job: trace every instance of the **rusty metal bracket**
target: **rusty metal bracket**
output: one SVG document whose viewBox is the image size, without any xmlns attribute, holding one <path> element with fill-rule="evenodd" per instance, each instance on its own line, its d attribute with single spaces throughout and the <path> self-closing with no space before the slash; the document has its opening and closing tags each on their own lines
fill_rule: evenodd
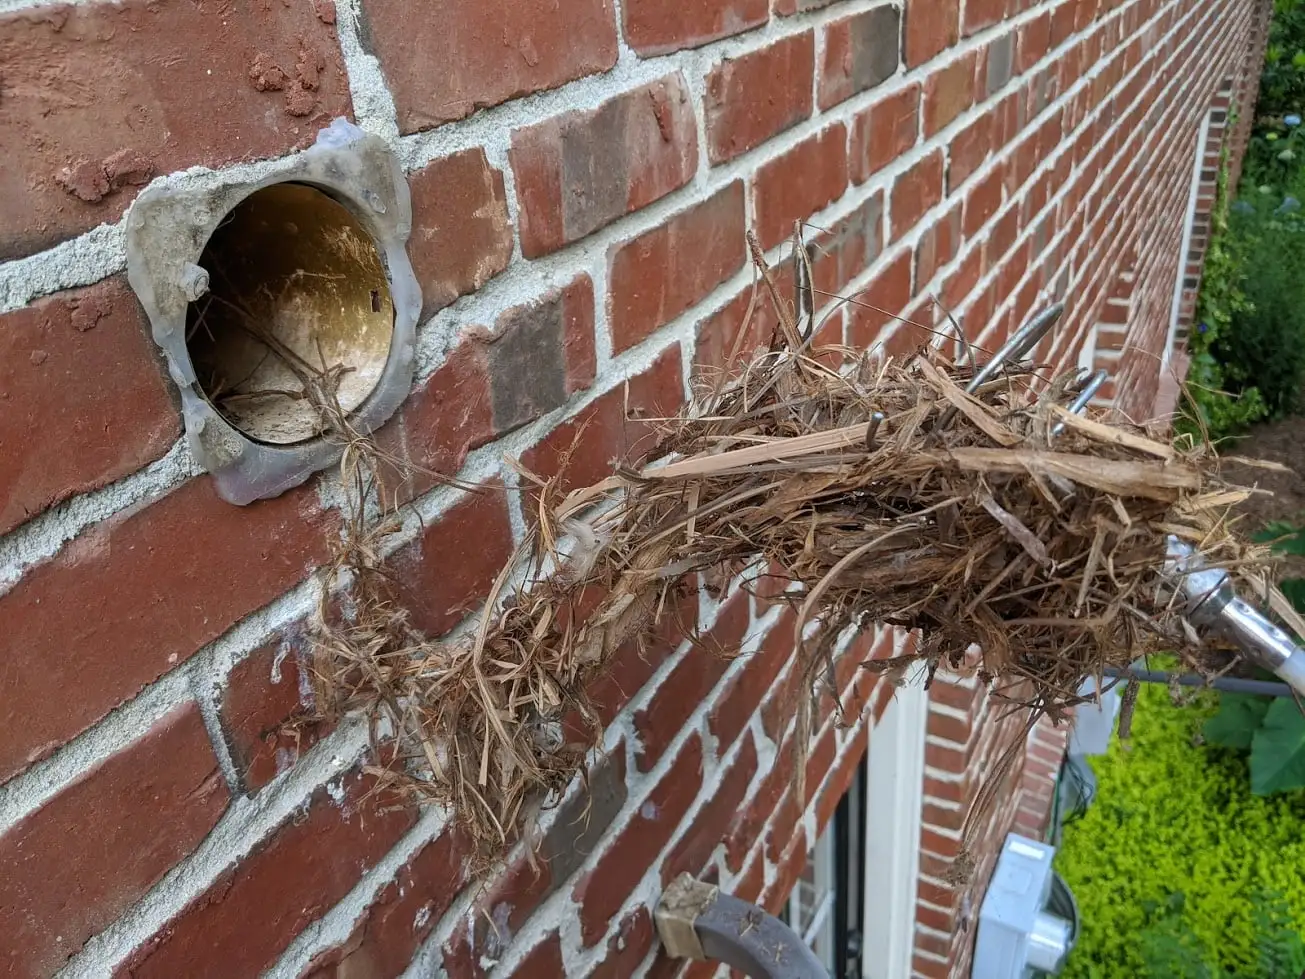
<svg viewBox="0 0 1305 979">
<path fill-rule="evenodd" d="M 757 906 L 720 892 L 717 887 L 697 880 L 686 872 L 672 882 L 663 894 L 654 915 L 661 941 L 670 957 L 717 961 L 741 971 L 754 979 L 829 979 L 828 973 L 811 950 L 792 929 Z"/>
</svg>

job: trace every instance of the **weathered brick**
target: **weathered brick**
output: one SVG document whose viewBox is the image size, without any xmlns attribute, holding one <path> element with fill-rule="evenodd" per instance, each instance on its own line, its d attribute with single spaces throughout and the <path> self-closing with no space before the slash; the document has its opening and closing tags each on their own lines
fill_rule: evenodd
<svg viewBox="0 0 1305 979">
<path fill-rule="evenodd" d="M 916 248 L 916 263 L 914 292 L 918 296 L 929 286 L 938 270 L 948 264 L 958 253 L 961 237 L 962 210 L 959 201 L 951 210 L 931 225 L 922 236 Z"/>
<path fill-rule="evenodd" d="M 477 338 L 469 338 L 454 348 L 445 361 L 426 381 L 415 388 L 396 415 L 376 436 L 378 446 L 399 460 L 399 471 L 385 471 L 387 489 L 396 494 L 399 502 L 407 502 L 440 483 L 439 475 L 452 476 L 460 470 L 469 451 L 488 443 L 494 436 L 491 384 L 484 346 Z"/>
<path fill-rule="evenodd" d="M 680 349 L 677 343 L 664 351 L 649 369 L 596 399 L 572 419 L 553 430 L 545 439 L 524 453 L 522 462 L 533 473 L 546 477 L 564 473 L 563 488 L 589 485 L 610 475 L 616 462 L 633 465 L 654 448 L 654 423 L 641 420 L 670 417 L 684 401 Z M 632 415 L 626 418 L 627 405 Z"/>
<path fill-rule="evenodd" d="M 613 246 L 609 254 L 609 320 L 611 325 L 613 349 L 620 352 L 638 343 L 702 299 L 744 264 L 744 206 L 742 182 L 734 182 L 707 200 L 675 215 L 663 224 L 630 241 Z"/>
<path fill-rule="evenodd" d="M 794 833 L 787 834 L 788 845 L 777 863 L 775 879 L 764 890 L 758 902 L 769 914 L 778 914 L 783 904 L 788 898 L 797 879 L 809 862 L 809 853 L 806 830 L 799 826 Z"/>
<path fill-rule="evenodd" d="M 1015 47 L 1015 32 L 1009 32 L 990 42 L 985 49 L 985 65 L 982 77 L 987 94 L 992 95 L 1009 83 L 1013 75 Z"/>
<path fill-rule="evenodd" d="M 180 420 L 165 373 L 154 352 L 143 315 L 121 278 L 114 277 L 90 288 L 65 292 L 0 317 L 0 535 L 72 495 L 98 488 L 132 472 L 165 453 L 180 433 Z"/>
<path fill-rule="evenodd" d="M 142 508 L 115 516 L 84 531 L 53 558 L 31 569 L 0 601 L 0 630 L 10 650 L 6 665 L 7 695 L 0 704 L 0 781 L 57 748 L 251 612 L 286 590 L 326 558 L 335 518 L 322 514 L 311 485 L 247 507 L 235 507 L 217 498 L 210 479 L 200 477 Z M 75 607 L 75 616 L 60 612 Z"/>
<path fill-rule="evenodd" d="M 640 744 L 636 757 L 638 769 L 644 773 L 652 769 L 675 737 L 727 669 L 729 657 L 736 654 L 744 638 L 749 619 L 750 600 L 746 593 L 738 593 L 721 609 L 718 619 L 704 636 L 696 640 L 685 656 L 663 680 L 646 706 L 635 712 L 634 721 Z"/>
<path fill-rule="evenodd" d="M 681 748 L 679 754 L 640 807 L 590 871 L 583 875 L 573 890 L 573 898 L 579 904 L 582 941 L 586 947 L 592 946 L 606 933 L 608 924 L 649 868 L 653 858 L 667 843 L 697 794 L 702 782 L 703 748 L 701 738 L 695 734 Z"/>
<path fill-rule="evenodd" d="M 914 68 L 930 60 L 958 42 L 960 22 L 960 0 L 906 0 L 904 53 L 907 68 Z"/>
<path fill-rule="evenodd" d="M 733 743 L 760 705 L 764 695 L 785 663 L 793 654 L 792 612 L 781 617 L 771 629 L 756 652 L 745 658 L 743 667 L 732 676 L 709 715 L 710 727 L 722 753 Z"/>
<path fill-rule="evenodd" d="M 878 101 L 854 117 L 850 147 L 850 164 L 851 178 L 854 183 L 861 183 L 912 148 L 916 143 L 919 126 L 920 87 L 917 82 L 912 84 Z"/>
<path fill-rule="evenodd" d="M 616 24 L 611 0 L 577 0 L 562 4 L 545 0 L 454 0 L 443 5 L 438 16 L 415 17 L 405 0 L 364 0 L 363 9 L 367 33 L 394 97 L 401 133 L 411 133 L 462 118 L 477 110 L 614 67 L 617 57 Z"/>
<path fill-rule="evenodd" d="M 288 626 L 241 661 L 228 674 L 220 708 L 223 732 L 233 761 L 247 791 L 252 794 L 295 763 L 298 757 L 331 729 L 329 724 L 313 718 L 313 696 L 310 677 L 311 646 L 304 621 Z"/>
<path fill-rule="evenodd" d="M 848 184 L 846 141 L 846 128 L 838 123 L 809 138 L 761 167 L 755 176 L 753 189 L 756 233 L 763 247 L 770 248 L 791 236 L 796 222 L 806 220 L 842 195 Z"/>
<path fill-rule="evenodd" d="M 530 259 L 572 243 L 685 185 L 696 172 L 698 161 L 697 128 L 686 82 L 678 73 L 626 92 L 589 111 L 572 111 L 513 132 L 510 159 L 516 179 L 522 253 Z"/>
<path fill-rule="evenodd" d="M 661 879 L 664 887 L 681 873 L 686 872 L 698 877 L 717 845 L 725 840 L 728 828 L 757 772 L 758 758 L 754 741 L 750 732 L 725 771 L 717 773 L 713 795 L 698 811 L 661 864 Z"/>
<path fill-rule="evenodd" d="M 397 806 L 397 800 L 383 792 L 377 794 L 373 777 L 351 773 L 343 779 L 344 800 L 338 803 L 325 788 L 317 792 L 305 811 L 297 813 L 137 949 L 122 971 L 136 979 L 184 976 L 198 979 L 260 974 L 308 924 L 314 921 L 344 897 L 362 875 L 392 847 L 415 820 L 414 810 Z"/>
<path fill-rule="evenodd" d="M 975 54 L 970 53 L 955 60 L 945 67 L 930 75 L 925 83 L 923 99 L 924 136 L 932 136 L 949 125 L 974 103 Z"/>
<path fill-rule="evenodd" d="M 130 0 L 126 3 L 46 6 L 0 15 L 0 64 L 4 65 L 5 95 L 0 124 L 6 133 L 6 165 L 0 175 L 0 260 L 31 253 L 102 223 L 116 221 L 141 187 L 156 175 L 196 165 L 219 166 L 246 159 L 274 157 L 311 143 L 332 117 L 350 114 L 349 92 L 334 28 L 315 17 L 310 4 L 260 6 L 233 17 L 227 8 Z"/>
<path fill-rule="evenodd" d="M 883 192 L 877 191 L 846 217 L 835 223 L 824 232 L 809 240 L 809 246 L 815 250 L 812 267 L 813 286 L 818 292 L 814 300 L 817 308 L 836 294 L 841 294 L 847 284 L 877 259 L 883 248 Z"/>
<path fill-rule="evenodd" d="M 627 913 L 621 920 L 614 934 L 609 938 L 604 960 L 592 967 L 587 979 L 625 979 L 634 974 L 653 946 L 655 935 L 651 913 L 646 907 L 640 906 Z"/>
<path fill-rule="evenodd" d="M 947 180 L 948 193 L 952 192 L 971 177 L 989 157 L 993 150 L 994 113 L 988 112 L 978 117 L 953 137 L 950 147 Z"/>
<path fill-rule="evenodd" d="M 565 971 L 559 935 L 555 930 L 536 945 L 508 975 L 508 979 L 538 979 L 545 976 L 564 976 Z"/>
<path fill-rule="evenodd" d="M 625 37 L 630 47 L 643 56 L 659 55 L 687 48 L 699 47 L 712 41 L 744 32 L 766 23 L 769 19 L 768 0 L 627 0 L 623 5 L 623 22 Z"/>
<path fill-rule="evenodd" d="M 417 949 L 435 927 L 469 878 L 468 845 L 463 836 L 453 828 L 447 828 L 422 847 L 374 897 L 345 941 L 314 958 L 302 979 L 379 979 L 399 976 L 409 965 Z"/>
<path fill-rule="evenodd" d="M 725 58 L 707 74 L 704 103 L 709 159 L 714 164 L 733 159 L 810 116 L 812 112 L 812 80 L 814 69 L 814 34 L 808 30 L 736 58 Z M 756 97 L 761 90 L 767 93 L 765 98 Z"/>
<path fill-rule="evenodd" d="M 868 748 L 870 724 L 860 726 L 851 744 L 845 747 L 835 766 L 819 789 L 816 804 L 817 825 L 823 831 L 829 824 L 840 802 L 847 792 L 863 762 Z"/>
<path fill-rule="evenodd" d="M 963 33 L 967 37 L 1004 19 L 1010 6 L 1010 0 L 967 0 L 964 14 Z"/>
<path fill-rule="evenodd" d="M 512 254 L 512 227 L 508 216 L 502 172 L 491 167 L 482 148 L 472 148 L 435 161 L 407 176 L 412 197 L 413 231 L 407 248 L 423 293 L 423 316 L 448 306 L 460 296 L 477 290 L 506 267 Z"/>
<path fill-rule="evenodd" d="M 430 637 L 444 634 L 480 603 L 514 549 L 507 508 L 506 491 L 500 482 L 495 481 L 480 487 L 424 528 L 420 538 L 391 557 L 387 563 L 393 568 L 398 596 L 410 614 L 411 623 Z"/>
<path fill-rule="evenodd" d="M 7 870 L 0 878 L 0 924 L 6 936 L 0 962 L 7 974 L 17 976 L 53 975 L 88 939 L 109 925 L 202 840 L 227 807 L 228 794 L 196 703 L 190 700 L 172 709 L 131 744 L 82 773 L 76 780 L 0 836 L 0 860 Z"/>
<path fill-rule="evenodd" d="M 997 212 L 1003 203 L 1004 191 L 1001 170 L 994 170 L 985 178 L 974 185 L 965 196 L 964 234 L 967 239 L 975 237 Z"/>
<path fill-rule="evenodd" d="M 596 360 L 594 345 L 594 298 L 592 281 L 583 273 L 562 289 L 551 290 L 535 301 L 509 309 L 499 316 L 494 332 L 485 337 L 486 357 L 489 374 L 494 434 L 504 434 L 564 405 L 571 395 L 589 386 L 595 376 Z"/>
<path fill-rule="evenodd" d="M 694 376 L 710 389 L 723 371 L 731 375 L 751 362 L 754 356 L 768 349 L 778 321 L 773 305 L 765 295 L 763 289 L 748 286 L 719 312 L 706 318 L 699 324 L 693 360 Z M 727 365 L 731 352 L 735 352 L 734 359 Z M 739 340 L 741 331 L 746 334 Z"/>
<path fill-rule="evenodd" d="M 774 13 L 779 16 L 790 16 L 798 13 L 802 13 L 824 8 L 841 0 L 774 0 Z"/>
<path fill-rule="evenodd" d="M 891 202 L 892 240 L 899 239 L 918 223 L 924 215 L 942 201 L 943 185 L 943 152 L 935 150 L 917 162 L 909 169 L 897 177 L 892 188 Z"/>
<path fill-rule="evenodd" d="M 875 278 L 866 289 L 856 295 L 850 309 L 848 328 L 848 343 L 858 349 L 867 350 L 880 341 L 905 310 L 911 299 L 913 256 L 912 250 L 904 249 L 895 254 L 886 267 Z"/>
<path fill-rule="evenodd" d="M 898 70 L 901 41 L 901 14 L 896 6 L 882 6 L 831 23 L 824 30 L 824 55 L 818 82 L 820 108 L 824 110 L 882 83 Z"/>
<path fill-rule="evenodd" d="M 1016 70 L 1020 73 L 1026 73 L 1044 57 L 1050 48 L 1051 38 L 1051 15 L 1046 12 L 1021 25 L 1018 31 Z"/>
</svg>

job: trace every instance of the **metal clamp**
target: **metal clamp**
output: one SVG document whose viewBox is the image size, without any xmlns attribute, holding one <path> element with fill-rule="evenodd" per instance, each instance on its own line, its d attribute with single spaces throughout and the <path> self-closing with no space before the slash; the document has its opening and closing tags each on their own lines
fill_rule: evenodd
<svg viewBox="0 0 1305 979">
<path fill-rule="evenodd" d="M 685 872 L 668 886 L 657 906 L 654 917 L 660 938 L 669 956 L 700 961 L 713 960 L 732 967 L 755 979 L 829 979 L 828 972 L 810 949 L 792 929 L 757 906 L 720 892 L 717 887 L 697 880 Z"/>
</svg>

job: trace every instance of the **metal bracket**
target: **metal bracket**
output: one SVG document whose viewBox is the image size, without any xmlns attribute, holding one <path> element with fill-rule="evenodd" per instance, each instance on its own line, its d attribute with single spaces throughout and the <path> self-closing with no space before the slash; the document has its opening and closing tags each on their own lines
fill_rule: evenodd
<svg viewBox="0 0 1305 979">
<path fill-rule="evenodd" d="M 757 906 L 720 892 L 717 887 L 697 880 L 685 872 L 672 882 L 663 894 L 654 915 L 659 935 L 669 956 L 700 961 L 715 960 L 739 970 L 753 979 L 829 979 L 828 973 L 811 950 L 792 929 Z"/>
</svg>

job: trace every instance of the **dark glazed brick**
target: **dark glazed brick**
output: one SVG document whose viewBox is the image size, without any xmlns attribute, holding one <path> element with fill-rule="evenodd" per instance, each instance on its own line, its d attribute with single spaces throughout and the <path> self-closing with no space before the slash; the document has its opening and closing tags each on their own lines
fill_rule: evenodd
<svg viewBox="0 0 1305 979">
<path fill-rule="evenodd" d="M 884 6 L 832 23 L 825 30 L 825 50 L 819 86 L 819 106 L 823 110 L 882 83 L 898 70 L 901 39 L 901 14 L 896 6 Z"/>
<path fill-rule="evenodd" d="M 686 81 L 679 73 L 614 97 L 591 111 L 573 111 L 513 132 L 511 160 L 517 183 L 523 255 L 532 259 L 576 241 L 686 184 L 696 171 L 698 162 L 697 130 Z"/>
</svg>

